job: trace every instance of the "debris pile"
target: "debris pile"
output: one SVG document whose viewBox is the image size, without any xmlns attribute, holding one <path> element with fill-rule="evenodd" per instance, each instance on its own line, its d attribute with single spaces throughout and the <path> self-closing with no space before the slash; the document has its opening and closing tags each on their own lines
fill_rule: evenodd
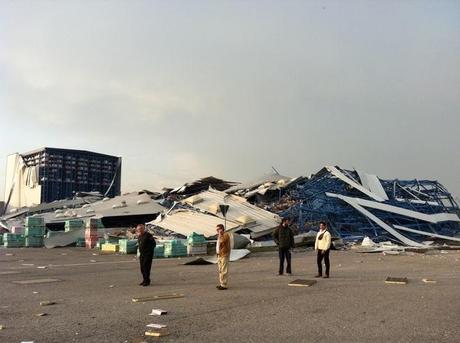
<svg viewBox="0 0 460 343">
<path fill-rule="evenodd" d="M 235 182 L 227 181 L 211 176 L 210 176 L 188 183 L 187 183 L 182 186 L 172 189 L 165 189 L 164 198 L 170 197 L 174 197 L 175 199 L 179 199 L 200 193 L 207 190 L 211 188 L 221 191 L 223 191 L 231 187 L 238 185 L 239 183 Z"/>
<path fill-rule="evenodd" d="M 280 175 L 274 168 L 273 173 L 271 173 L 260 177 L 247 183 L 240 184 L 232 187 L 226 190 L 227 193 L 237 195 L 245 198 L 251 203 L 256 204 L 261 207 L 263 207 L 271 203 L 279 201 L 281 197 L 285 192 L 288 189 L 303 177 L 296 178 Z"/>
<path fill-rule="evenodd" d="M 360 241 L 367 236 L 377 243 L 388 242 L 415 247 L 426 247 L 425 240 L 451 244 L 460 244 L 460 229 L 459 206 L 450 193 L 438 181 L 420 180 L 385 180 L 360 171 L 328 166 L 310 177 L 289 178 L 276 172 L 248 183 L 239 184 L 210 176 L 183 185 L 175 189 L 169 188 L 162 193 L 146 191 L 129 193 L 112 198 L 99 198 L 91 194 L 73 201 L 69 200 L 40 205 L 39 209 L 19 209 L 0 218 L 0 223 L 9 235 L 3 236 L 6 246 L 39 246 L 43 244 L 48 248 L 73 244 L 90 248 L 101 247 L 106 251 L 119 252 L 132 251 L 133 243 L 123 242 L 123 249 L 119 245 L 119 239 L 133 239 L 127 230 L 139 223 L 147 223 L 147 227 L 159 240 L 184 239 L 193 234 L 203 235 L 205 239 L 214 239 L 216 225 L 224 222 L 227 231 L 248 236 L 255 245 L 270 239 L 270 234 L 280 221 L 280 215 L 291 218 L 294 231 L 301 234 L 317 231 L 320 221 L 327 221 L 331 231 L 343 244 Z M 14 232 L 21 233 L 20 228 L 26 218 L 40 221 L 42 229 L 47 228 L 47 236 L 42 244 L 44 232 L 28 232 L 25 244 L 21 243 L 21 235 L 11 236 Z M 204 253 L 204 246 L 182 244 L 191 255 Z M 85 231 L 84 224 L 97 219 L 103 231 L 91 227 Z M 112 232 L 119 228 L 120 234 L 115 237 Z M 222 213 L 222 205 L 229 207 Z M 24 217 L 33 212 L 32 217 Z"/>
<path fill-rule="evenodd" d="M 327 221 L 332 232 L 343 240 L 356 241 L 361 240 L 366 236 L 371 237 L 375 242 L 390 241 L 409 246 L 424 246 L 423 242 L 429 238 L 458 244 L 460 240 L 460 222 L 458 205 L 450 193 L 438 181 L 420 180 L 383 180 L 374 175 L 329 166 L 322 169 L 315 175 L 298 183 L 287 195 L 298 203 L 280 213 L 284 216 L 288 216 L 296 219 L 301 232 L 307 231 L 316 226 L 319 221 L 323 220 Z"/>
</svg>

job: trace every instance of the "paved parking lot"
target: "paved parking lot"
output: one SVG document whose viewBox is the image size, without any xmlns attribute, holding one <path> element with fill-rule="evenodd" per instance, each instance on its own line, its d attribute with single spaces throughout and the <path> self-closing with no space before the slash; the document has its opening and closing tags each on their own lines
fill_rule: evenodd
<svg viewBox="0 0 460 343">
<path fill-rule="evenodd" d="M 330 279 L 320 279 L 317 284 L 309 288 L 288 286 L 289 281 L 298 278 L 312 278 L 315 273 L 315 257 L 313 251 L 300 251 L 293 254 L 293 277 L 277 276 L 277 254 L 273 252 L 254 254 L 230 265 L 230 290 L 216 291 L 217 277 L 215 265 L 195 266 L 182 266 L 187 259 L 171 259 L 155 260 L 153 266 L 153 286 L 139 288 L 140 277 L 137 260 L 131 255 L 104 255 L 78 248 L 57 249 L 0 249 L 0 325 L 5 326 L 0 332 L 0 343 L 28 341 L 41 342 L 276 342 L 460 342 L 460 298 L 459 294 L 460 268 L 460 253 L 456 251 L 427 255 L 384 256 L 380 254 L 360 254 L 350 251 L 337 251 L 332 254 L 332 273 Z M 148 323 L 159 323 L 168 325 L 170 336 L 159 338 L 145 338 L 144 332 Z M 184 293 L 184 298 L 132 303 L 132 297 L 173 293 Z M 388 285 L 383 282 L 387 276 L 405 276 L 410 280 L 406 286 Z M 159 317 L 148 316 L 153 307 L 168 310 L 168 315 Z M 55 301 L 55 306 L 39 306 L 40 301 Z M 422 278 L 436 279 L 437 284 L 424 284 Z M 39 279 L 55 279 L 47 283 L 29 283 Z M 20 285 L 14 281 L 27 281 Z M 43 311 L 47 316 L 38 317 Z"/>
</svg>

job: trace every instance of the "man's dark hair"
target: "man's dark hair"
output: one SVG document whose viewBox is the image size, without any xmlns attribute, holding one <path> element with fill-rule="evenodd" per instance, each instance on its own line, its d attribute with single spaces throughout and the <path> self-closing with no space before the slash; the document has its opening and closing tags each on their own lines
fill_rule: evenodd
<svg viewBox="0 0 460 343">
<path fill-rule="evenodd" d="M 224 230 L 225 229 L 223 224 L 219 224 L 216 226 L 219 230 L 220 229 Z"/>
<path fill-rule="evenodd" d="M 291 220 L 287 217 L 283 217 L 285 218 L 282 218 L 281 223 L 288 222 Z"/>
<path fill-rule="evenodd" d="M 320 224 L 320 225 L 323 224 L 325 226 L 327 226 L 327 223 L 325 221 L 321 221 Z"/>
</svg>

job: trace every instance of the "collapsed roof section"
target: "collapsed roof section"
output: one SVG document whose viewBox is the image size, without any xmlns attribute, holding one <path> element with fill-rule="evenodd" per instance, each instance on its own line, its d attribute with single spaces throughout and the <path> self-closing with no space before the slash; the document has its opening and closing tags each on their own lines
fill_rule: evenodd
<svg viewBox="0 0 460 343">
<path fill-rule="evenodd" d="M 287 176 L 283 176 L 276 172 L 274 172 L 269 174 L 261 176 L 256 179 L 249 182 L 236 185 L 226 190 L 227 193 L 232 193 L 246 197 L 246 194 L 251 193 L 254 191 L 262 192 L 259 194 L 264 194 L 267 190 L 272 189 L 278 189 L 286 185 L 292 178 Z"/>
<path fill-rule="evenodd" d="M 184 236 L 188 236 L 194 232 L 204 235 L 206 237 L 210 237 L 216 235 L 216 226 L 219 224 L 223 224 L 223 220 L 219 217 L 188 209 L 175 209 L 161 214 L 151 223 L 164 229 L 180 234 Z M 229 221 L 227 223 L 227 230 L 232 231 L 240 225 Z"/>
<path fill-rule="evenodd" d="M 221 224 L 224 217 L 220 210 L 219 205 L 223 204 L 230 205 L 226 215 L 227 223 L 227 230 L 236 232 L 243 231 L 249 231 L 252 238 L 258 238 L 270 233 L 275 227 L 279 225 L 280 219 L 278 215 L 271 213 L 249 203 L 244 198 L 213 189 L 212 188 L 207 191 L 203 192 L 191 197 L 184 199 L 181 203 L 200 210 L 219 218 Z"/>
<path fill-rule="evenodd" d="M 95 192 L 88 192 L 84 193 L 82 192 L 78 192 L 73 199 L 56 200 L 56 201 L 45 203 L 30 207 L 25 207 L 11 210 L 10 212 L 2 217 L 2 219 L 7 220 L 17 217 L 26 216 L 30 216 L 36 214 L 53 211 L 61 209 L 69 209 L 82 206 L 86 204 L 94 203 L 103 199 L 103 195 L 99 193 Z"/>
<path fill-rule="evenodd" d="M 327 166 L 309 179 L 302 182 L 289 192 L 289 196 L 297 201 L 295 205 L 282 213 L 297 219 L 301 230 L 307 230 L 317 225 L 319 221 L 324 220 L 328 222 L 333 232 L 344 239 L 356 239 L 368 236 L 377 241 L 390 240 L 410 246 L 420 246 L 428 237 L 445 240 L 460 242 L 460 222 L 458 205 L 449 192 L 438 181 L 420 180 L 383 180 L 374 175 L 361 172 L 342 169 L 338 167 Z"/>
<path fill-rule="evenodd" d="M 210 188 L 216 189 L 222 191 L 227 189 L 238 184 L 237 182 L 226 181 L 212 176 L 202 178 L 192 182 L 184 184 L 184 185 L 168 191 L 166 192 L 171 195 L 189 196 L 195 194 L 197 194 Z"/>
<path fill-rule="evenodd" d="M 94 218 L 101 218 L 105 227 L 116 227 L 129 226 L 150 221 L 156 218 L 157 215 L 166 209 L 150 198 L 152 197 L 145 193 L 134 192 L 112 198 L 107 198 L 76 208 L 68 208 L 58 209 L 54 211 L 35 215 L 43 217 L 48 227 L 59 226 L 63 225 L 66 220 Z"/>
</svg>

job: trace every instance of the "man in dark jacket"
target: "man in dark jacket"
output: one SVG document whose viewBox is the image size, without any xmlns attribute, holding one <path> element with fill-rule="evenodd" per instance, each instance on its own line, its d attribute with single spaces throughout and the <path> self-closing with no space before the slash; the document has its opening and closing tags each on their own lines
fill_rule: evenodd
<svg viewBox="0 0 460 343">
<path fill-rule="evenodd" d="M 156 245 L 155 239 L 150 233 L 145 230 L 144 224 L 139 224 L 136 228 L 138 239 L 138 247 L 140 255 L 139 258 L 140 263 L 140 267 L 143 278 L 143 282 L 140 283 L 140 286 L 146 286 L 150 285 L 150 276 L 152 261 L 154 254 L 154 249 Z"/>
<path fill-rule="evenodd" d="M 294 236 L 292 231 L 289 225 L 289 218 L 283 218 L 281 223 L 274 231 L 272 235 L 274 240 L 277 245 L 279 249 L 279 275 L 283 275 L 284 267 L 284 261 L 286 258 L 287 264 L 286 271 L 287 275 L 291 275 L 291 254 L 290 249 L 294 248 Z"/>
</svg>

